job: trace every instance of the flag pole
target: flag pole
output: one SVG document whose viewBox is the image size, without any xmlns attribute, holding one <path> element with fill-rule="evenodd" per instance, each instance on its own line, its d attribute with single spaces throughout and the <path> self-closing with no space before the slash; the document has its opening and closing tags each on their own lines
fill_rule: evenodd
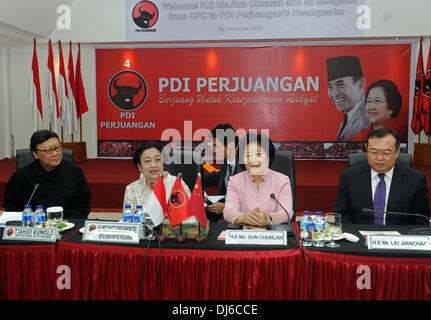
<svg viewBox="0 0 431 320">
<path fill-rule="evenodd" d="M 180 243 L 186 243 L 188 241 L 187 238 L 183 235 L 182 230 L 182 222 L 180 222 L 180 234 L 175 238 L 175 242 Z M 182 175 L 183 174 L 179 173 L 180 180 L 182 180 Z"/>
<path fill-rule="evenodd" d="M 198 235 L 194 238 L 193 242 L 196 243 L 203 243 L 207 242 L 207 240 L 201 233 L 201 225 L 199 221 L 198 224 Z"/>
</svg>

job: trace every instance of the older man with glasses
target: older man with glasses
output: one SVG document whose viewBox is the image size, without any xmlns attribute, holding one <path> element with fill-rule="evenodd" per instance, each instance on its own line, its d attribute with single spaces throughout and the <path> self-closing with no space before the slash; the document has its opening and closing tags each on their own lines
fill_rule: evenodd
<svg viewBox="0 0 431 320">
<path fill-rule="evenodd" d="M 28 201 L 37 183 L 39 185 L 30 203 L 34 210 L 36 205 L 41 205 L 45 208 L 53 206 L 59 206 L 63 207 L 64 213 L 64 218 L 86 217 L 90 211 L 91 195 L 89 186 L 82 170 L 79 166 L 71 162 L 63 160 L 62 147 L 56 133 L 48 130 L 41 130 L 34 133 L 31 138 L 30 145 L 30 149 L 35 160 L 31 163 L 16 171 L 11 177 L 6 185 L 4 207 L 6 211 L 22 211 L 25 205 Z"/>
<path fill-rule="evenodd" d="M 370 223 L 380 225 L 426 224 L 429 219 L 430 213 L 428 191 L 426 176 L 420 171 L 404 166 L 395 164 L 400 151 L 400 141 L 397 133 L 389 129 L 382 128 L 371 131 L 367 140 L 367 163 L 350 167 L 341 172 L 336 201 L 334 207 L 334 211 L 342 214 L 343 223 Z M 392 214 L 390 213 L 408 213 L 406 214 Z"/>
</svg>

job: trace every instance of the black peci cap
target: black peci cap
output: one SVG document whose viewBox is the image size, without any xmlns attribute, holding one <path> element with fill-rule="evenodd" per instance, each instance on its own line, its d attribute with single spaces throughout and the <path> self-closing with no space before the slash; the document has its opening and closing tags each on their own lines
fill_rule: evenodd
<svg viewBox="0 0 431 320">
<path fill-rule="evenodd" d="M 328 82 L 337 79 L 348 76 L 363 76 L 362 70 L 359 58 L 355 56 L 342 56 L 338 57 L 328 58 L 327 62 Z"/>
</svg>

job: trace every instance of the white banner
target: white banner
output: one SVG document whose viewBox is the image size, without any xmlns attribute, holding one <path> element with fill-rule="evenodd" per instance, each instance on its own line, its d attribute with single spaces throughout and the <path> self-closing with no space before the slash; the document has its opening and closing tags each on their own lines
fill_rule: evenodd
<svg viewBox="0 0 431 320">
<path fill-rule="evenodd" d="M 362 37 L 364 31 L 371 28 L 371 8 L 364 4 L 365 0 L 212 0 L 208 1 L 196 0 L 175 0 L 149 1 L 126 0 L 126 41 L 166 41 L 264 39 L 351 37 Z"/>
</svg>

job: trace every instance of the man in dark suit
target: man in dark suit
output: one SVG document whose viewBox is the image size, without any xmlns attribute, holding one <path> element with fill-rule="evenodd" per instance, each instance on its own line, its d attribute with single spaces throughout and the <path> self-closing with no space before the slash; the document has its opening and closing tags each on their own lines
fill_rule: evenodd
<svg viewBox="0 0 431 320">
<path fill-rule="evenodd" d="M 430 214 L 428 191 L 426 177 L 422 172 L 408 167 L 396 164 L 400 146 L 399 138 L 396 132 L 385 128 L 373 130 L 369 135 L 367 141 L 367 157 L 368 163 L 356 165 L 343 170 L 341 174 L 334 208 L 334 212 L 342 213 L 342 223 L 356 223 L 388 225 L 417 224 L 427 224 Z M 416 217 L 412 216 L 391 214 L 388 212 L 409 213 L 417 215 Z M 370 209 L 375 211 L 363 212 L 363 208 Z"/>
<path fill-rule="evenodd" d="M 213 152 L 216 163 L 221 163 L 221 169 L 218 171 L 203 175 L 202 182 L 204 188 L 213 186 L 217 186 L 218 190 L 218 195 L 226 195 L 227 185 L 230 177 L 240 171 L 239 164 L 237 160 L 238 138 L 232 125 L 225 123 L 216 126 L 211 132 L 210 139 L 212 138 Z M 206 210 L 207 216 L 210 221 L 216 221 L 223 219 L 224 199 L 218 202 L 207 205 Z"/>
</svg>

